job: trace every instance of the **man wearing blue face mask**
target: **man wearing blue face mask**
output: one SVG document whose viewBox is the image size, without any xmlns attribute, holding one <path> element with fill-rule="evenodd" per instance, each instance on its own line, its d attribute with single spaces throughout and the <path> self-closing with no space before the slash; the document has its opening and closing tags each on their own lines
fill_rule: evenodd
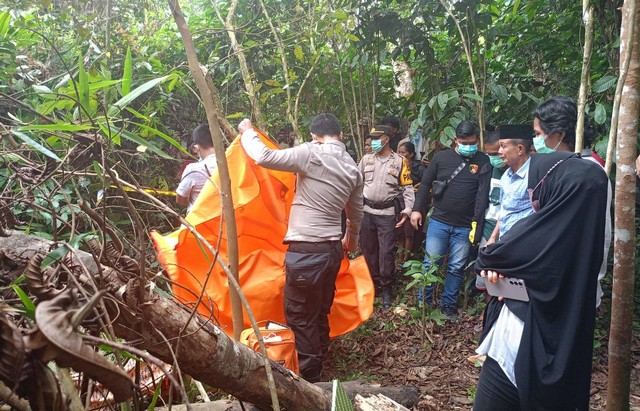
<svg viewBox="0 0 640 411">
<path fill-rule="evenodd" d="M 382 290 L 383 308 L 387 309 L 391 306 L 392 298 L 392 290 L 395 268 L 396 228 L 401 227 L 409 217 L 414 203 L 414 193 L 409 164 L 403 156 L 393 151 L 389 145 L 392 129 L 384 125 L 376 125 L 369 134 L 373 153 L 365 155 L 359 163 L 359 168 L 364 177 L 364 214 L 360 233 L 362 250 L 372 278 L 377 288 Z"/>
<path fill-rule="evenodd" d="M 457 321 L 457 302 L 459 290 L 464 278 L 463 270 L 470 251 L 469 235 L 480 178 L 479 170 L 489 163 L 489 158 L 483 153 L 478 151 L 479 136 L 480 132 L 478 125 L 472 121 L 462 121 L 456 129 L 455 149 L 440 151 L 433 158 L 422 179 L 411 216 L 411 222 L 417 230 L 422 224 L 422 213 L 432 201 L 432 187 L 440 186 L 433 197 L 433 212 L 429 221 L 425 246 L 426 253 L 424 261 L 425 270 L 429 269 L 432 263 L 432 259 L 437 257 L 435 264 L 441 264 L 448 253 L 448 264 L 444 288 L 440 301 L 441 310 L 450 320 Z M 424 296 L 427 303 L 431 304 L 432 288 L 427 288 Z"/>
</svg>

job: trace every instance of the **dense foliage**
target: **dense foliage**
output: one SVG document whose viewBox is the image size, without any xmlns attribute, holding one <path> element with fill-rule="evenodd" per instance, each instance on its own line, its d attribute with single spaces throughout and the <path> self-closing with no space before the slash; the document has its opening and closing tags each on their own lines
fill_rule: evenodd
<svg viewBox="0 0 640 411">
<path fill-rule="evenodd" d="M 555 94 L 577 97 L 582 63 L 584 29 L 580 2 L 531 0 L 412 0 L 194 0 L 181 2 L 201 61 L 220 97 L 222 123 L 229 141 L 239 120 L 249 116 L 273 136 L 289 122 L 302 139 L 308 138 L 308 121 L 318 112 L 331 111 L 341 119 L 350 151 L 358 158 L 362 153 L 362 137 L 368 128 L 389 114 L 405 119 L 403 130 L 449 145 L 458 122 L 472 118 L 484 125 L 531 121 L 530 112 L 539 102 Z M 180 224 L 174 214 L 134 189 L 149 186 L 157 199 L 174 209 L 175 204 L 170 194 L 177 184 L 177 172 L 189 156 L 190 131 L 207 119 L 187 65 L 183 43 L 166 0 L 15 0 L 0 7 L 0 236 L 4 227 L 12 227 L 66 244 L 52 251 L 40 268 L 53 264 L 74 248 L 87 248 L 87 239 L 99 239 L 105 252 L 109 239 L 123 244 L 118 250 L 148 264 L 137 266 L 142 278 L 154 275 L 144 271 L 157 265 L 147 237 L 151 229 L 167 230 Z M 621 1 L 599 0 L 593 2 L 596 22 L 586 112 L 599 131 L 595 148 L 604 158 L 614 91 L 617 83 Z M 20 308 L 19 317 L 31 325 L 35 307 L 21 276 L 4 276 L 0 277 L 0 295 L 6 303 Z"/>
</svg>

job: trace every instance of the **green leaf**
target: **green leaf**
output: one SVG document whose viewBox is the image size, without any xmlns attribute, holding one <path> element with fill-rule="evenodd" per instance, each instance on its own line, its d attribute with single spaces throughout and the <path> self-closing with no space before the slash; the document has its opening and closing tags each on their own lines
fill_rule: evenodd
<svg viewBox="0 0 640 411">
<path fill-rule="evenodd" d="M 123 72 L 122 83 L 122 91 L 121 95 L 124 97 L 131 91 L 132 73 L 132 60 L 131 51 L 129 47 L 126 54 Z"/>
<path fill-rule="evenodd" d="M 516 16 L 521 2 L 521 0 L 516 0 L 514 3 L 511 16 L 514 17 Z"/>
<path fill-rule="evenodd" d="M 359 42 L 360 40 L 361 39 L 357 36 L 351 33 L 350 32 L 347 36 L 348 38 L 354 42 Z"/>
<path fill-rule="evenodd" d="M 346 12 L 342 10 L 339 10 L 335 12 L 334 15 L 336 19 L 342 21 L 346 21 L 348 17 L 347 13 Z"/>
<path fill-rule="evenodd" d="M 158 78 L 156 78 L 145 83 L 133 90 L 125 96 L 124 96 L 110 107 L 108 111 L 108 116 L 115 116 L 119 111 L 123 109 L 127 106 L 138 97 L 145 93 L 147 91 L 155 87 L 165 81 L 175 76 L 171 74 Z"/>
<path fill-rule="evenodd" d="M 78 248 L 81 244 L 83 242 L 87 239 L 95 238 L 97 237 L 95 233 L 96 232 L 89 232 L 74 236 L 70 241 L 69 239 L 69 244 L 71 247 Z"/>
<path fill-rule="evenodd" d="M 232 119 L 236 119 L 245 117 L 245 113 L 241 112 L 237 112 L 226 116 L 226 118 L 231 120 Z"/>
<path fill-rule="evenodd" d="M 595 93 L 601 93 L 607 91 L 613 87 L 617 85 L 618 78 L 614 76 L 603 76 L 594 83 L 591 90 Z"/>
<path fill-rule="evenodd" d="M 445 92 L 441 92 L 437 97 L 439 107 L 443 110 L 445 109 L 449 100 L 449 95 Z"/>
<path fill-rule="evenodd" d="M 294 54 L 296 58 L 298 61 L 303 62 L 304 60 L 304 54 L 302 48 L 298 43 L 294 48 Z"/>
<path fill-rule="evenodd" d="M 7 35 L 10 21 L 11 19 L 10 13 L 7 11 L 3 11 L 5 12 L 0 13 L 0 35 L 1 37 L 5 37 Z"/>
<path fill-rule="evenodd" d="M 269 86 L 274 87 L 282 87 L 282 85 L 279 81 L 275 80 L 266 80 L 263 82 Z"/>
<path fill-rule="evenodd" d="M 102 81 L 94 82 L 89 84 L 89 91 L 97 91 L 111 86 L 117 84 L 121 82 L 121 80 L 104 80 L 106 81 Z"/>
<path fill-rule="evenodd" d="M 117 129 L 113 126 L 105 127 L 101 123 L 101 128 L 105 133 L 108 137 L 110 131 L 112 140 L 115 142 L 117 139 L 119 145 L 120 135 L 126 139 L 135 143 L 140 146 L 146 147 L 150 151 L 158 155 L 163 158 L 168 159 L 174 159 L 170 155 L 165 152 L 137 135 L 129 131 L 122 129 Z"/>
<path fill-rule="evenodd" d="M 470 93 L 467 93 L 463 94 L 464 97 L 475 101 L 482 101 L 482 97 L 478 95 Z"/>
<path fill-rule="evenodd" d="M 437 101 L 437 96 L 433 96 L 429 101 L 428 104 L 429 108 L 433 109 L 434 106 L 436 101 Z"/>
<path fill-rule="evenodd" d="M 80 52 L 78 55 L 78 70 L 79 68 L 78 77 L 78 92 L 79 94 L 78 99 L 86 114 L 87 113 L 91 113 L 89 90 L 89 85 L 88 76 L 84 68 L 83 57 Z"/>
<path fill-rule="evenodd" d="M 175 147 L 179 150 L 186 154 L 189 154 L 187 150 L 182 146 L 180 142 L 176 141 L 175 139 L 164 133 L 156 129 L 146 125 L 138 123 L 132 122 L 134 124 L 154 135 L 155 135 L 163 139 Z"/>
<path fill-rule="evenodd" d="M 54 94 L 53 91 L 46 86 L 42 85 L 33 85 L 32 87 L 37 94 Z"/>
<path fill-rule="evenodd" d="M 519 89 L 514 87 L 511 90 L 512 95 L 515 97 L 518 102 L 520 102 L 522 98 L 522 94 L 520 90 Z"/>
<path fill-rule="evenodd" d="M 599 103 L 596 103 L 596 106 L 594 114 L 594 119 L 597 124 L 601 125 L 605 123 L 606 119 L 606 110 L 603 104 Z"/>
<path fill-rule="evenodd" d="M 500 84 L 496 86 L 494 90 L 497 98 L 499 100 L 500 104 L 504 104 L 507 102 L 508 98 L 508 92 L 505 86 L 504 86 Z"/>
<path fill-rule="evenodd" d="M 43 154 L 57 161 L 61 161 L 61 159 L 54 153 L 50 150 L 34 140 L 27 135 L 16 130 L 11 129 L 11 133 L 22 140 L 27 144 L 31 146 Z"/>
<path fill-rule="evenodd" d="M 43 260 L 40 266 L 41 269 L 45 269 L 52 264 L 61 260 L 69 251 L 69 246 L 64 245 L 59 247 L 46 255 Z"/>
<path fill-rule="evenodd" d="M 62 124 L 45 124 L 41 125 L 36 125 L 22 126 L 17 128 L 18 131 L 81 131 L 93 129 L 93 127 L 88 125 Z"/>
<path fill-rule="evenodd" d="M 154 392 L 154 394 L 150 403 L 148 407 L 148 411 L 154 411 L 155 409 L 156 404 L 159 397 L 162 385 L 163 384 L 157 383 Z"/>
<path fill-rule="evenodd" d="M 27 294 L 17 285 L 12 285 L 11 287 L 20 299 L 24 307 L 25 311 L 25 316 L 31 319 L 35 319 L 35 306 Z"/>
<path fill-rule="evenodd" d="M 446 128 L 445 126 L 444 132 L 447 137 L 452 140 L 455 138 L 455 130 L 453 127 L 449 126 L 447 126 Z"/>
<path fill-rule="evenodd" d="M 102 169 L 100 165 L 100 163 L 95 160 L 92 163 L 92 164 L 94 171 L 100 180 L 103 180 L 103 176 Z"/>
<path fill-rule="evenodd" d="M 423 104 L 422 104 L 420 109 L 419 116 L 417 121 L 419 126 L 423 126 L 425 124 L 427 116 L 427 105 Z"/>
</svg>

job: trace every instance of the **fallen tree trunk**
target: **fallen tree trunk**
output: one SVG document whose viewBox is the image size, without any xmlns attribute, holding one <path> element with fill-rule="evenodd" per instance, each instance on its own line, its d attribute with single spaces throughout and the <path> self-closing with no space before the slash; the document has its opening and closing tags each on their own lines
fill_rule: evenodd
<svg viewBox="0 0 640 411">
<path fill-rule="evenodd" d="M 411 408 L 419 401 L 419 392 L 417 388 L 409 386 L 397 386 L 383 387 L 379 385 L 367 384 L 357 379 L 357 381 L 342 382 L 341 385 L 352 403 L 356 403 L 356 398 L 359 396 L 367 399 L 381 395 L 390 399 L 407 408 Z M 193 411 L 255 411 L 259 409 L 244 404 L 242 406 L 238 401 L 222 400 L 190 405 Z M 333 382 L 321 382 L 313 384 L 328 392 L 332 392 L 333 386 Z M 186 406 L 182 405 L 170 407 L 174 411 L 186 411 Z M 168 411 L 168 407 L 155 408 L 158 411 Z"/>
<path fill-rule="evenodd" d="M 144 304 L 136 304 L 136 291 L 127 289 L 127 285 L 114 269 L 104 266 L 98 267 L 89 253 L 74 252 L 80 261 L 103 283 L 98 286 L 108 291 L 113 299 L 122 294 L 121 302 L 127 302 L 119 307 L 120 315 L 112 317 L 115 334 L 169 364 L 177 362 L 183 372 L 210 386 L 219 388 L 240 399 L 251 403 L 262 409 L 271 409 L 271 398 L 262 359 L 259 354 L 244 345 L 235 342 L 216 326 L 197 315 L 191 317 L 191 312 L 184 306 L 175 301 L 152 294 L 148 295 Z M 303 409 L 330 410 L 331 395 L 324 390 L 303 380 L 275 362 L 271 362 L 280 405 L 289 409 Z M 10 237 L 0 237 L 0 270 L 5 268 L 13 272 L 23 270 L 29 260 L 37 253 L 45 254 L 55 248 L 53 242 L 30 236 L 18 231 L 10 231 Z M 125 308 L 131 312 L 125 313 Z"/>
<path fill-rule="evenodd" d="M 80 251 L 74 251 L 73 259 L 86 269 L 99 283 L 97 288 L 106 290 L 112 299 L 119 300 L 118 315 L 114 315 L 112 325 L 116 335 L 128 341 L 131 345 L 145 350 L 166 363 L 178 363 L 181 371 L 210 386 L 221 389 L 239 399 L 253 404 L 260 409 L 271 409 L 271 399 L 262 358 L 259 354 L 242 344 L 236 343 L 214 324 L 198 315 L 192 316 L 188 308 L 172 299 L 165 298 L 153 293 L 146 296 L 144 304 L 136 304 L 137 291 L 127 288 L 137 282 L 129 281 L 113 268 L 97 264 L 92 254 Z M 287 409 L 330 410 L 332 383 L 310 384 L 275 362 L 271 362 L 280 404 Z M 27 235 L 18 231 L 9 231 L 9 237 L 0 237 L 0 274 L 5 278 L 15 278 L 20 275 L 31 258 L 37 254 L 46 254 L 58 247 L 51 241 Z M 358 394 L 366 396 L 381 394 L 411 408 L 418 401 L 418 390 L 412 387 L 382 387 L 363 384 L 359 381 L 343 383 L 343 387 L 352 400 Z M 204 403 L 195 410 L 216 410 L 219 403 L 203 409 Z M 223 402 L 224 409 L 234 410 L 232 402 Z M 90 282 L 89 276 L 81 274 L 80 283 Z"/>
</svg>

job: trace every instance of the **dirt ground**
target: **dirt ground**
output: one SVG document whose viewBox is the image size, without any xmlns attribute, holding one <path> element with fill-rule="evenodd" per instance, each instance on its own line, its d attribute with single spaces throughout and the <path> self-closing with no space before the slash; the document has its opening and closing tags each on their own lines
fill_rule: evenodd
<svg viewBox="0 0 640 411">
<path fill-rule="evenodd" d="M 423 332 L 421 324 L 408 311 L 395 307 L 388 311 L 376 307 L 373 315 L 366 323 L 350 334 L 333 340 L 323 380 L 337 379 L 344 381 L 359 379 L 384 385 L 411 385 L 419 388 L 421 397 L 414 410 L 471 410 L 480 368 L 467 360 L 469 356 L 474 355 L 480 333 L 480 314 L 482 303 L 471 303 L 469 308 L 461 314 L 458 323 L 447 323 L 441 326 L 429 322 Z M 604 410 L 606 403 L 607 381 L 607 341 L 605 319 L 607 314 L 600 311 L 596 331 L 590 410 Z M 631 410 L 640 411 L 640 336 L 639 327 L 635 327 L 632 349 L 632 365 Z"/>
</svg>

